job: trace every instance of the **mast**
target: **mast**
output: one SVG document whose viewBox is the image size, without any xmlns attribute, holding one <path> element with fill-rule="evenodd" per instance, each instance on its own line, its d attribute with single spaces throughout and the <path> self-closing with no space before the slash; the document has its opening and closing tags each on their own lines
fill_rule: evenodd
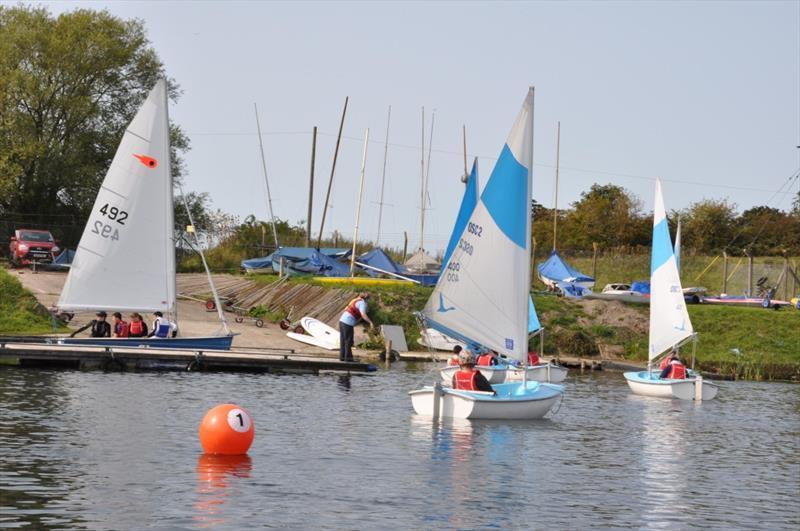
<svg viewBox="0 0 800 531">
<path fill-rule="evenodd" d="M 425 159 L 424 155 L 425 139 L 425 118 L 424 105 L 422 111 L 421 140 L 421 179 L 420 202 L 420 242 L 419 249 L 424 250 L 424 221 L 425 199 Z"/>
<path fill-rule="evenodd" d="M 316 247 L 320 248 L 329 201 L 338 154 L 342 133 L 349 97 L 346 97 L 341 119 L 334 154 L 332 165 L 323 212 L 321 224 Z"/>
<path fill-rule="evenodd" d="M 464 174 L 461 180 L 462 180 L 466 187 L 469 175 L 467 167 L 467 154 L 466 131 L 466 126 L 462 125 L 463 146 L 464 164 Z"/>
<path fill-rule="evenodd" d="M 356 254 L 356 248 L 359 228 L 361 204 L 362 200 L 364 183 L 365 169 L 369 136 L 369 129 L 366 129 L 363 147 L 360 175 L 359 195 L 358 197 L 356 217 L 350 266 L 350 276 L 354 277 L 354 270 Z"/>
<path fill-rule="evenodd" d="M 306 225 L 307 227 L 305 241 L 305 247 L 309 247 L 311 235 L 312 209 L 313 201 L 314 172 L 315 168 L 315 156 L 317 132 L 317 126 L 314 126 L 312 136 L 312 147 L 310 171 L 309 197 L 308 202 L 307 221 Z"/>
<path fill-rule="evenodd" d="M 556 165 L 555 181 L 554 200 L 554 211 L 553 234 L 553 251 L 556 251 L 557 229 L 557 211 L 558 213 L 557 205 L 559 181 L 560 146 L 560 120 L 557 127 L 557 142 Z"/>
<path fill-rule="evenodd" d="M 421 221 L 422 221 L 421 233 L 424 233 L 425 207 L 429 199 L 428 187 L 429 181 L 430 160 L 431 158 L 432 142 L 435 119 L 435 108 L 432 113 L 431 122 L 431 129 L 428 141 L 428 159 L 425 168 L 424 191 L 424 198 Z M 421 240 L 422 242 L 422 235 Z"/>
<path fill-rule="evenodd" d="M 230 331 L 228 327 L 227 321 L 224 315 L 223 309 L 205 257 L 197 235 L 197 229 L 194 225 L 193 218 L 187 202 L 186 197 L 181 186 L 180 190 L 184 205 L 186 209 L 195 242 L 195 246 L 201 258 L 207 277 L 208 282 L 212 292 L 218 315 L 226 334 L 230 335 Z"/>
<path fill-rule="evenodd" d="M 169 192 L 167 196 L 169 203 L 166 207 L 167 244 L 166 257 L 166 268 L 168 273 L 166 277 L 167 289 L 167 293 L 169 294 L 171 307 L 170 312 L 172 314 L 176 324 L 178 323 L 176 277 L 175 253 L 174 200 L 174 183 L 171 168 L 171 152 L 169 110 L 169 88 L 166 79 L 164 79 L 164 105 L 165 127 L 167 142 L 166 156 Z M 181 193 L 185 203 L 186 199 L 181 189 Z"/>
<path fill-rule="evenodd" d="M 276 251 L 279 246 L 273 209 L 269 184 L 264 152 L 263 144 L 258 113 L 257 104 L 254 103 L 255 114 L 259 139 L 260 152 L 261 156 L 263 170 L 266 187 L 270 217 L 271 219 L 273 233 Z"/>
<path fill-rule="evenodd" d="M 381 229 L 382 215 L 384 194 L 384 190 L 388 152 L 388 140 L 391 112 L 391 104 L 388 109 L 387 123 L 385 143 L 383 167 L 380 192 L 379 209 L 378 226 L 377 230 L 376 247 L 378 247 L 380 243 Z"/>
<path fill-rule="evenodd" d="M 531 242 L 532 224 L 531 207 L 532 185 L 533 159 L 533 125 L 535 102 L 535 88 L 530 86 L 531 100 L 531 114 L 529 118 L 531 133 L 531 143 L 530 150 L 531 156 L 528 170 L 527 189 L 527 205 L 526 228 L 527 258 L 524 262 L 525 274 L 523 278 L 528 279 L 528 289 L 526 290 L 529 296 L 525 299 L 525 311 L 526 319 L 524 319 L 525 332 L 524 337 L 528 338 L 528 324 L 530 317 L 529 313 L 531 306 L 529 302 L 530 296 L 531 256 Z M 526 342 L 523 351 L 523 378 L 522 387 L 526 389 L 528 360 L 527 351 L 528 346 Z"/>
</svg>

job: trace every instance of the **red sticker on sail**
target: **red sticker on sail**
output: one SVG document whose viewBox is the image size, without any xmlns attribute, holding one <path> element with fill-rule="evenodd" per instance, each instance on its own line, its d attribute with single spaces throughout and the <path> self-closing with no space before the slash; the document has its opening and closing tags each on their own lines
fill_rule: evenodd
<svg viewBox="0 0 800 531">
<path fill-rule="evenodd" d="M 149 168 L 153 169 L 157 167 L 158 161 L 154 158 L 143 155 L 133 154 L 133 156 L 140 160 L 140 162 Z"/>
</svg>

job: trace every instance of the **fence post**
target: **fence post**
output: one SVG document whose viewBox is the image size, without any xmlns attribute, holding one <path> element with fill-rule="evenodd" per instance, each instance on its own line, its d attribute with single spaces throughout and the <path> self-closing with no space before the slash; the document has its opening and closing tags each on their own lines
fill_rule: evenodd
<svg viewBox="0 0 800 531">
<path fill-rule="evenodd" d="M 727 288 L 728 266 L 728 256 L 726 251 L 723 251 L 723 275 L 722 294 L 727 294 Z"/>
<path fill-rule="evenodd" d="M 788 256 L 786 250 L 783 251 L 784 261 L 783 273 L 784 281 L 784 289 L 783 300 L 789 300 L 788 293 L 788 281 L 789 273 L 788 275 L 789 263 Z"/>
<path fill-rule="evenodd" d="M 389 368 L 391 363 L 392 351 L 392 343 L 391 339 L 386 341 L 385 350 L 385 362 L 386 368 Z"/>
<path fill-rule="evenodd" d="M 592 242 L 593 251 L 592 270 L 592 276 L 595 280 L 597 279 L 596 270 L 597 249 L 598 247 L 596 242 Z"/>
<path fill-rule="evenodd" d="M 407 252 L 408 236 L 406 231 L 404 231 L 404 238 L 403 257 L 402 262 L 405 263 L 406 261 L 407 256 Z"/>
</svg>

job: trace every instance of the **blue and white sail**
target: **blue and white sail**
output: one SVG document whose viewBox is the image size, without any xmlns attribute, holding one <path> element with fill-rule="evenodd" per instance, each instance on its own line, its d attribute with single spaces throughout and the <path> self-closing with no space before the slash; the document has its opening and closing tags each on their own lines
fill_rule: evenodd
<svg viewBox="0 0 800 531">
<path fill-rule="evenodd" d="M 477 167 L 477 156 L 473 162 L 473 166 L 467 181 L 465 190 L 453 230 L 450 237 L 442 263 L 442 273 L 444 273 L 446 265 L 458 243 L 464 229 L 467 225 L 472 214 L 479 199 L 478 166 Z"/>
<path fill-rule="evenodd" d="M 531 87 L 490 177 L 444 268 L 443 272 L 423 312 L 429 325 L 450 336 L 487 347 L 520 361 L 527 360 L 530 296 L 531 187 L 533 120 L 533 91 Z"/>
<path fill-rule="evenodd" d="M 681 226 L 680 217 L 678 217 L 676 233 L 674 247 L 674 252 L 678 271 L 680 272 L 681 245 Z"/>
<path fill-rule="evenodd" d="M 670 236 L 663 199 L 660 179 L 656 179 L 651 267 L 649 345 L 649 360 L 652 360 L 665 351 L 678 344 L 693 334 L 693 328 L 687 312 L 678 270 L 676 258 Z"/>
</svg>

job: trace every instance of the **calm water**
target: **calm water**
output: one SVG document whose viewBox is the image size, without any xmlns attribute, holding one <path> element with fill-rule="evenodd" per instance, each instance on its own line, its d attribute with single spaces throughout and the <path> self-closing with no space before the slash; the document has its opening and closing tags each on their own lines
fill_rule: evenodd
<svg viewBox="0 0 800 531">
<path fill-rule="evenodd" d="M 568 378 L 567 396 L 560 411 L 550 420 L 523 422 L 432 422 L 414 415 L 406 392 L 419 385 L 424 373 L 399 364 L 390 371 L 371 376 L 289 376 L 180 373 L 138 374 L 0 369 L 0 527 L 95 529 L 236 529 L 269 527 L 299 529 L 429 529 L 433 528 L 576 529 L 589 527 L 670 529 L 701 528 L 797 529 L 800 524 L 800 386 L 786 384 L 724 383 L 718 400 L 700 404 L 632 396 L 620 373 L 594 373 Z M 248 457 L 222 460 L 202 456 L 196 432 L 201 418 L 210 407 L 232 401 L 247 407 L 256 421 L 256 438 Z"/>
</svg>

